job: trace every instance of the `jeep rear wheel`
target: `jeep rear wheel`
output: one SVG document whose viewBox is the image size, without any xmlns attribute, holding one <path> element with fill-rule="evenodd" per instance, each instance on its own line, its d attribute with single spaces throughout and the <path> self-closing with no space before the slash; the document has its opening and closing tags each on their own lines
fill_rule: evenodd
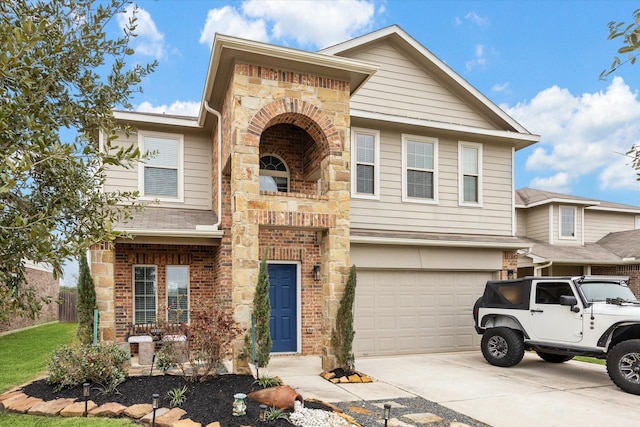
<svg viewBox="0 0 640 427">
<path fill-rule="evenodd" d="M 620 388 L 626 392 L 638 395 L 640 395 L 640 339 L 635 339 L 618 343 L 609 353 L 606 360 L 607 371 L 612 381 Z"/>
<path fill-rule="evenodd" d="M 482 354 L 487 361 L 494 366 L 509 367 L 517 365 L 522 359 L 524 355 L 524 346 L 523 339 L 520 333 L 512 329 L 503 327 L 491 328 L 485 331 L 482 338 L 481 345 Z"/>
<path fill-rule="evenodd" d="M 549 353 L 537 351 L 538 356 L 545 361 L 551 363 L 562 363 L 571 360 L 574 356 Z"/>
</svg>

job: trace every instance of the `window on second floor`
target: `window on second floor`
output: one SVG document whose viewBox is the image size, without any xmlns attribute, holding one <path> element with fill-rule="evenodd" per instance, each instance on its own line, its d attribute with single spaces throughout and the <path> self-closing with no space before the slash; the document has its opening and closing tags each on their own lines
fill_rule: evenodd
<svg viewBox="0 0 640 427">
<path fill-rule="evenodd" d="M 380 174 L 379 145 L 380 135 L 378 131 L 373 130 L 353 128 L 352 133 L 352 195 L 355 197 L 364 198 L 379 199 L 380 193 L 380 184 L 379 180 Z"/>
<path fill-rule="evenodd" d="M 262 191 L 282 192 L 287 193 L 289 190 L 289 172 L 285 163 L 279 158 L 273 155 L 265 155 L 260 158 L 260 175 L 259 179 L 261 192 Z"/>
<path fill-rule="evenodd" d="M 559 207 L 559 239 L 575 239 L 576 233 L 576 214 L 577 210 L 576 207 L 564 206 Z"/>
<path fill-rule="evenodd" d="M 480 144 L 465 142 L 459 142 L 459 202 L 462 205 L 477 206 L 482 206 L 482 145 Z"/>
<path fill-rule="evenodd" d="M 139 132 L 139 145 L 141 153 L 149 153 L 147 159 L 139 166 L 139 190 L 142 197 L 148 199 L 152 198 L 164 201 L 181 201 L 183 196 L 182 184 L 183 180 L 183 139 L 181 135 Z"/>
<path fill-rule="evenodd" d="M 407 135 L 402 135 L 403 182 L 403 201 L 432 202 L 437 201 L 437 139 Z"/>
</svg>

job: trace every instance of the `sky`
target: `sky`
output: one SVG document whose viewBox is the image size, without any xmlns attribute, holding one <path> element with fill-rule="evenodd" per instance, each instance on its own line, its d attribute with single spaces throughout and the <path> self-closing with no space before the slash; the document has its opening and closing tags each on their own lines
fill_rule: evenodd
<svg viewBox="0 0 640 427">
<path fill-rule="evenodd" d="M 530 131 L 541 136 L 540 142 L 516 153 L 515 188 L 530 187 L 601 200 L 640 206 L 640 184 L 626 152 L 640 141 L 640 64 L 626 64 L 606 80 L 599 80 L 600 72 L 609 67 L 622 42 L 608 39 L 610 21 L 632 22 L 634 12 L 640 5 L 632 1 L 594 0 L 475 0 L 334 0 L 255 0 L 233 1 L 191 0 L 138 0 L 137 36 L 131 43 L 136 52 L 132 60 L 141 64 L 158 60 L 157 70 L 142 82 L 143 92 L 133 99 L 134 109 L 138 111 L 188 115 L 198 115 L 214 34 L 219 33 L 305 50 L 314 51 L 392 25 L 397 24 L 466 80 Z M 124 13 L 109 29 L 115 38 L 127 17 Z"/>
</svg>

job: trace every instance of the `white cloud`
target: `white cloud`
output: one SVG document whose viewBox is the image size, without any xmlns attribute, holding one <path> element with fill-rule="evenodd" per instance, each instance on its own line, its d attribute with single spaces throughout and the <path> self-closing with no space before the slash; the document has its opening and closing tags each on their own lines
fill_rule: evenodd
<svg viewBox="0 0 640 427">
<path fill-rule="evenodd" d="M 562 193 L 570 193 L 571 184 L 569 174 L 561 172 L 552 176 L 544 178 L 538 177 L 531 180 L 530 187 L 538 189 L 552 191 Z"/>
<path fill-rule="evenodd" d="M 174 101 L 170 106 L 165 105 L 153 106 L 150 102 L 146 101 L 140 104 L 136 109 L 137 112 L 142 112 L 162 114 L 185 116 L 190 116 L 194 117 L 199 114 L 200 106 L 200 102 L 190 101 Z"/>
<path fill-rule="evenodd" d="M 136 20 L 134 33 L 138 36 L 133 38 L 131 43 L 136 54 L 148 56 L 159 59 L 166 58 L 166 50 L 164 44 L 164 34 L 159 32 L 150 14 L 145 10 L 139 7 L 136 9 L 134 5 L 129 5 L 123 13 L 119 14 L 117 18 L 119 26 L 123 28 L 128 25 L 129 21 L 133 16 L 135 11 Z"/>
<path fill-rule="evenodd" d="M 504 83 L 497 83 L 492 86 L 491 90 L 494 92 L 498 92 L 511 93 L 510 89 L 510 85 L 509 81 Z"/>
<path fill-rule="evenodd" d="M 200 42 L 211 46 L 216 32 L 219 33 L 253 40 L 266 42 L 270 39 L 267 34 L 266 25 L 263 19 L 252 20 L 247 17 L 242 15 L 238 10 L 231 6 L 225 6 L 219 9 L 213 9 L 209 10 L 203 30 L 201 31 Z"/>
<path fill-rule="evenodd" d="M 482 67 L 487 64 L 487 60 L 485 56 L 485 45 L 476 45 L 474 50 L 475 50 L 474 54 L 475 58 L 471 60 L 466 63 L 466 69 L 469 71 L 478 66 Z"/>
<path fill-rule="evenodd" d="M 239 9 L 229 6 L 209 11 L 200 39 L 201 43 L 211 43 L 216 32 L 255 40 L 272 42 L 277 41 L 287 45 L 296 45 L 303 48 L 320 48 L 349 39 L 371 28 L 376 11 L 373 0 L 331 0 L 302 2 L 290 0 L 245 0 Z M 378 13 L 384 13 L 385 9 L 383 6 L 378 9 Z"/>
<path fill-rule="evenodd" d="M 526 169 L 539 173 L 547 172 L 556 174 L 549 178 L 538 177 L 533 180 L 537 183 L 555 184 L 567 190 L 566 186 L 585 175 L 594 173 L 598 175 L 598 185 L 603 190 L 615 188 L 637 188 L 635 171 L 629 166 L 630 160 L 623 155 L 634 145 L 640 143 L 640 102 L 621 77 L 616 77 L 604 92 L 586 93 L 579 96 L 572 95 L 568 90 L 554 86 L 539 93 L 530 102 L 520 103 L 512 108 L 504 108 L 507 112 L 532 132 L 541 135 L 541 141 L 526 161 Z M 560 180 L 559 173 L 567 174 L 566 179 Z"/>
<path fill-rule="evenodd" d="M 473 11 L 466 14 L 465 17 L 466 19 L 479 26 L 484 26 L 488 24 L 490 20 L 486 17 L 479 16 L 475 11 Z"/>
</svg>

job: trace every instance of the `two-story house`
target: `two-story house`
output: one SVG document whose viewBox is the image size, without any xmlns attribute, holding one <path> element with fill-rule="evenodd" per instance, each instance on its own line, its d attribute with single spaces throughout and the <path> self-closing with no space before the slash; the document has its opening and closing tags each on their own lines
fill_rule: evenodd
<svg viewBox="0 0 640 427">
<path fill-rule="evenodd" d="M 117 111 L 115 118 L 138 129 L 118 140 L 157 154 L 134 169 L 111 169 L 105 189 L 137 190 L 149 206 L 121 228 L 134 237 L 93 247 L 91 261 L 101 314 L 100 335 L 103 340 L 124 341 L 128 324 L 149 322 L 182 307 L 182 320 L 188 321 L 188 310 L 204 301 L 223 300 L 231 306 L 240 325 L 248 329 L 260 260 L 267 255 L 271 287 L 273 352 L 322 356 L 323 368 L 332 369 L 335 360 L 330 338 L 350 265 L 357 266 L 358 280 L 355 305 L 356 355 L 379 355 L 473 349 L 477 342 L 471 319 L 471 306 L 487 279 L 505 278 L 517 269 L 517 250 L 528 247 L 515 237 L 513 164 L 515 151 L 539 140 L 399 27 L 392 26 L 314 53 L 220 35 L 215 37 L 198 117 L 182 117 Z M 243 343 L 238 339 L 236 355 Z"/>
<path fill-rule="evenodd" d="M 528 188 L 516 190 L 517 235 L 530 248 L 519 251 L 518 262 L 518 275 L 568 276 L 598 274 L 630 276 L 630 286 L 636 295 L 640 295 L 640 207 L 620 204 Z"/>
</svg>

